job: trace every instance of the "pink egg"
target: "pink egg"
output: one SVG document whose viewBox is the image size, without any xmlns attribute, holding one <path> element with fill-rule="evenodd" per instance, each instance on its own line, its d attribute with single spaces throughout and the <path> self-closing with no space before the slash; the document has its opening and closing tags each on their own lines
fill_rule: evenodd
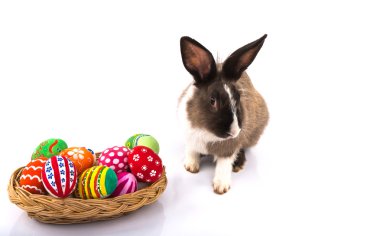
<svg viewBox="0 0 380 236">
<path fill-rule="evenodd" d="M 118 181 L 117 186 L 115 190 L 112 194 L 111 196 L 113 197 L 120 196 L 124 194 L 132 193 L 136 191 L 137 189 L 137 181 L 134 175 L 128 172 L 121 172 L 117 174 Z"/>
<path fill-rule="evenodd" d="M 106 166 L 110 168 L 116 172 L 116 173 L 120 173 L 127 170 L 127 166 L 129 149 L 123 146 L 113 146 L 115 147 L 108 148 L 103 151 L 99 157 L 99 158 L 98 162 L 100 166 Z"/>
</svg>

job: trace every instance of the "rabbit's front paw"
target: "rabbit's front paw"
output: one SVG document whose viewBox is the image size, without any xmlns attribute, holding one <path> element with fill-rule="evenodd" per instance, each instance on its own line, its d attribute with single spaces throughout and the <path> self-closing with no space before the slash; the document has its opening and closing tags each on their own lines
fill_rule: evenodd
<svg viewBox="0 0 380 236">
<path fill-rule="evenodd" d="M 184 165 L 186 170 L 192 173 L 198 173 L 199 171 L 199 164 L 195 163 L 185 163 Z"/>
<path fill-rule="evenodd" d="M 199 154 L 192 152 L 188 152 L 185 159 L 184 166 L 186 170 L 192 173 L 196 173 L 199 172 L 200 166 L 200 159 Z"/>
<path fill-rule="evenodd" d="M 226 178 L 214 178 L 213 183 L 213 188 L 215 193 L 219 194 L 223 194 L 227 192 L 230 188 L 231 182 L 231 180 Z"/>
</svg>

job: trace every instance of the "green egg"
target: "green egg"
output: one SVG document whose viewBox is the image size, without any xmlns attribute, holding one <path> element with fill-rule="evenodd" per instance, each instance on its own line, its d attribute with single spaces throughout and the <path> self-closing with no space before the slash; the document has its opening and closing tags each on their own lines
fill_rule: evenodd
<svg viewBox="0 0 380 236">
<path fill-rule="evenodd" d="M 116 173 L 110 168 L 105 166 L 94 166 L 85 170 L 78 178 L 79 178 L 78 182 L 78 186 L 75 193 L 76 196 L 83 199 L 100 199 L 105 198 L 111 195 L 117 186 L 118 180 Z"/>
<path fill-rule="evenodd" d="M 65 141 L 64 141 L 61 139 L 49 139 L 40 143 L 36 148 L 32 155 L 31 159 L 33 160 L 37 158 L 42 156 L 48 158 L 50 158 L 58 154 L 65 149 L 69 147 L 68 146 Z"/>
<path fill-rule="evenodd" d="M 124 146 L 128 148 L 128 149 L 132 149 L 134 147 L 134 143 L 136 138 L 137 137 L 141 134 L 136 134 L 132 136 L 126 141 Z"/>
<path fill-rule="evenodd" d="M 151 149 L 157 154 L 159 153 L 159 144 L 157 140 L 152 136 L 147 134 L 136 134 L 131 137 L 125 142 L 125 146 L 130 149 L 132 149 L 136 146 L 143 146 L 147 147 Z"/>
</svg>

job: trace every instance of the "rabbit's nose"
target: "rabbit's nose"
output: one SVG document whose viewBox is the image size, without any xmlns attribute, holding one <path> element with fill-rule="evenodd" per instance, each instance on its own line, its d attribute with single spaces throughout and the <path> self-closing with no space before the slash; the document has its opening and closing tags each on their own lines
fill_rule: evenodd
<svg viewBox="0 0 380 236">
<path fill-rule="evenodd" d="M 229 138 L 236 138 L 239 134 L 241 130 L 240 126 L 239 128 L 239 123 L 237 119 L 236 114 L 233 115 L 233 120 L 230 127 L 230 131 L 228 132 Z"/>
<path fill-rule="evenodd" d="M 236 138 L 239 134 L 241 130 L 241 128 L 239 126 L 236 115 L 234 115 L 234 118 L 232 123 L 230 127 L 230 131 L 228 132 L 229 138 Z"/>
<path fill-rule="evenodd" d="M 241 129 L 239 128 L 235 130 L 227 133 L 228 135 L 227 139 L 228 138 L 236 138 L 240 133 Z"/>
</svg>

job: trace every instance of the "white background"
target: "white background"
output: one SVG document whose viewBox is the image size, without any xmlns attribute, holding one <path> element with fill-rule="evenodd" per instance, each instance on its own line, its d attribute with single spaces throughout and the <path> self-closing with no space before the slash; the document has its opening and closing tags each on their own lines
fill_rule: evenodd
<svg viewBox="0 0 380 236">
<path fill-rule="evenodd" d="M 0 140 L 2 161 L 0 175 L 1 212 L 0 231 L 1 235 L 220 235 L 380 235 L 380 152 L 379 71 L 380 53 L 379 10 L 376 1 L 248 1 L 235 1 L 201 1 L 172 2 L 164 1 L 60 1 L 0 1 Z M 15 169 L 28 163 L 31 153 L 40 142 L 48 138 L 57 137 L 66 140 L 70 146 L 88 146 L 99 152 L 112 145 L 122 145 L 127 138 L 135 133 L 150 133 L 158 139 L 161 145 L 161 156 L 166 167 L 169 183 L 166 190 L 156 203 L 116 220 L 80 225 L 58 226 L 38 223 L 9 201 L 6 189 L 10 175 Z M 184 141 L 178 129 L 176 118 L 176 105 L 178 96 L 191 79 L 182 64 L 179 48 L 179 38 L 184 35 L 189 35 L 205 45 L 215 56 L 224 59 L 236 49 L 260 37 L 265 33 L 269 34 L 263 48 L 248 70 L 254 84 L 266 99 L 271 115 L 269 124 L 257 147 L 247 151 L 248 161 L 244 171 L 233 175 L 232 189 L 223 196 L 214 194 L 211 187 L 214 165 L 210 160 L 204 160 L 199 174 L 195 175 L 186 172 L 183 167 Z"/>
</svg>

